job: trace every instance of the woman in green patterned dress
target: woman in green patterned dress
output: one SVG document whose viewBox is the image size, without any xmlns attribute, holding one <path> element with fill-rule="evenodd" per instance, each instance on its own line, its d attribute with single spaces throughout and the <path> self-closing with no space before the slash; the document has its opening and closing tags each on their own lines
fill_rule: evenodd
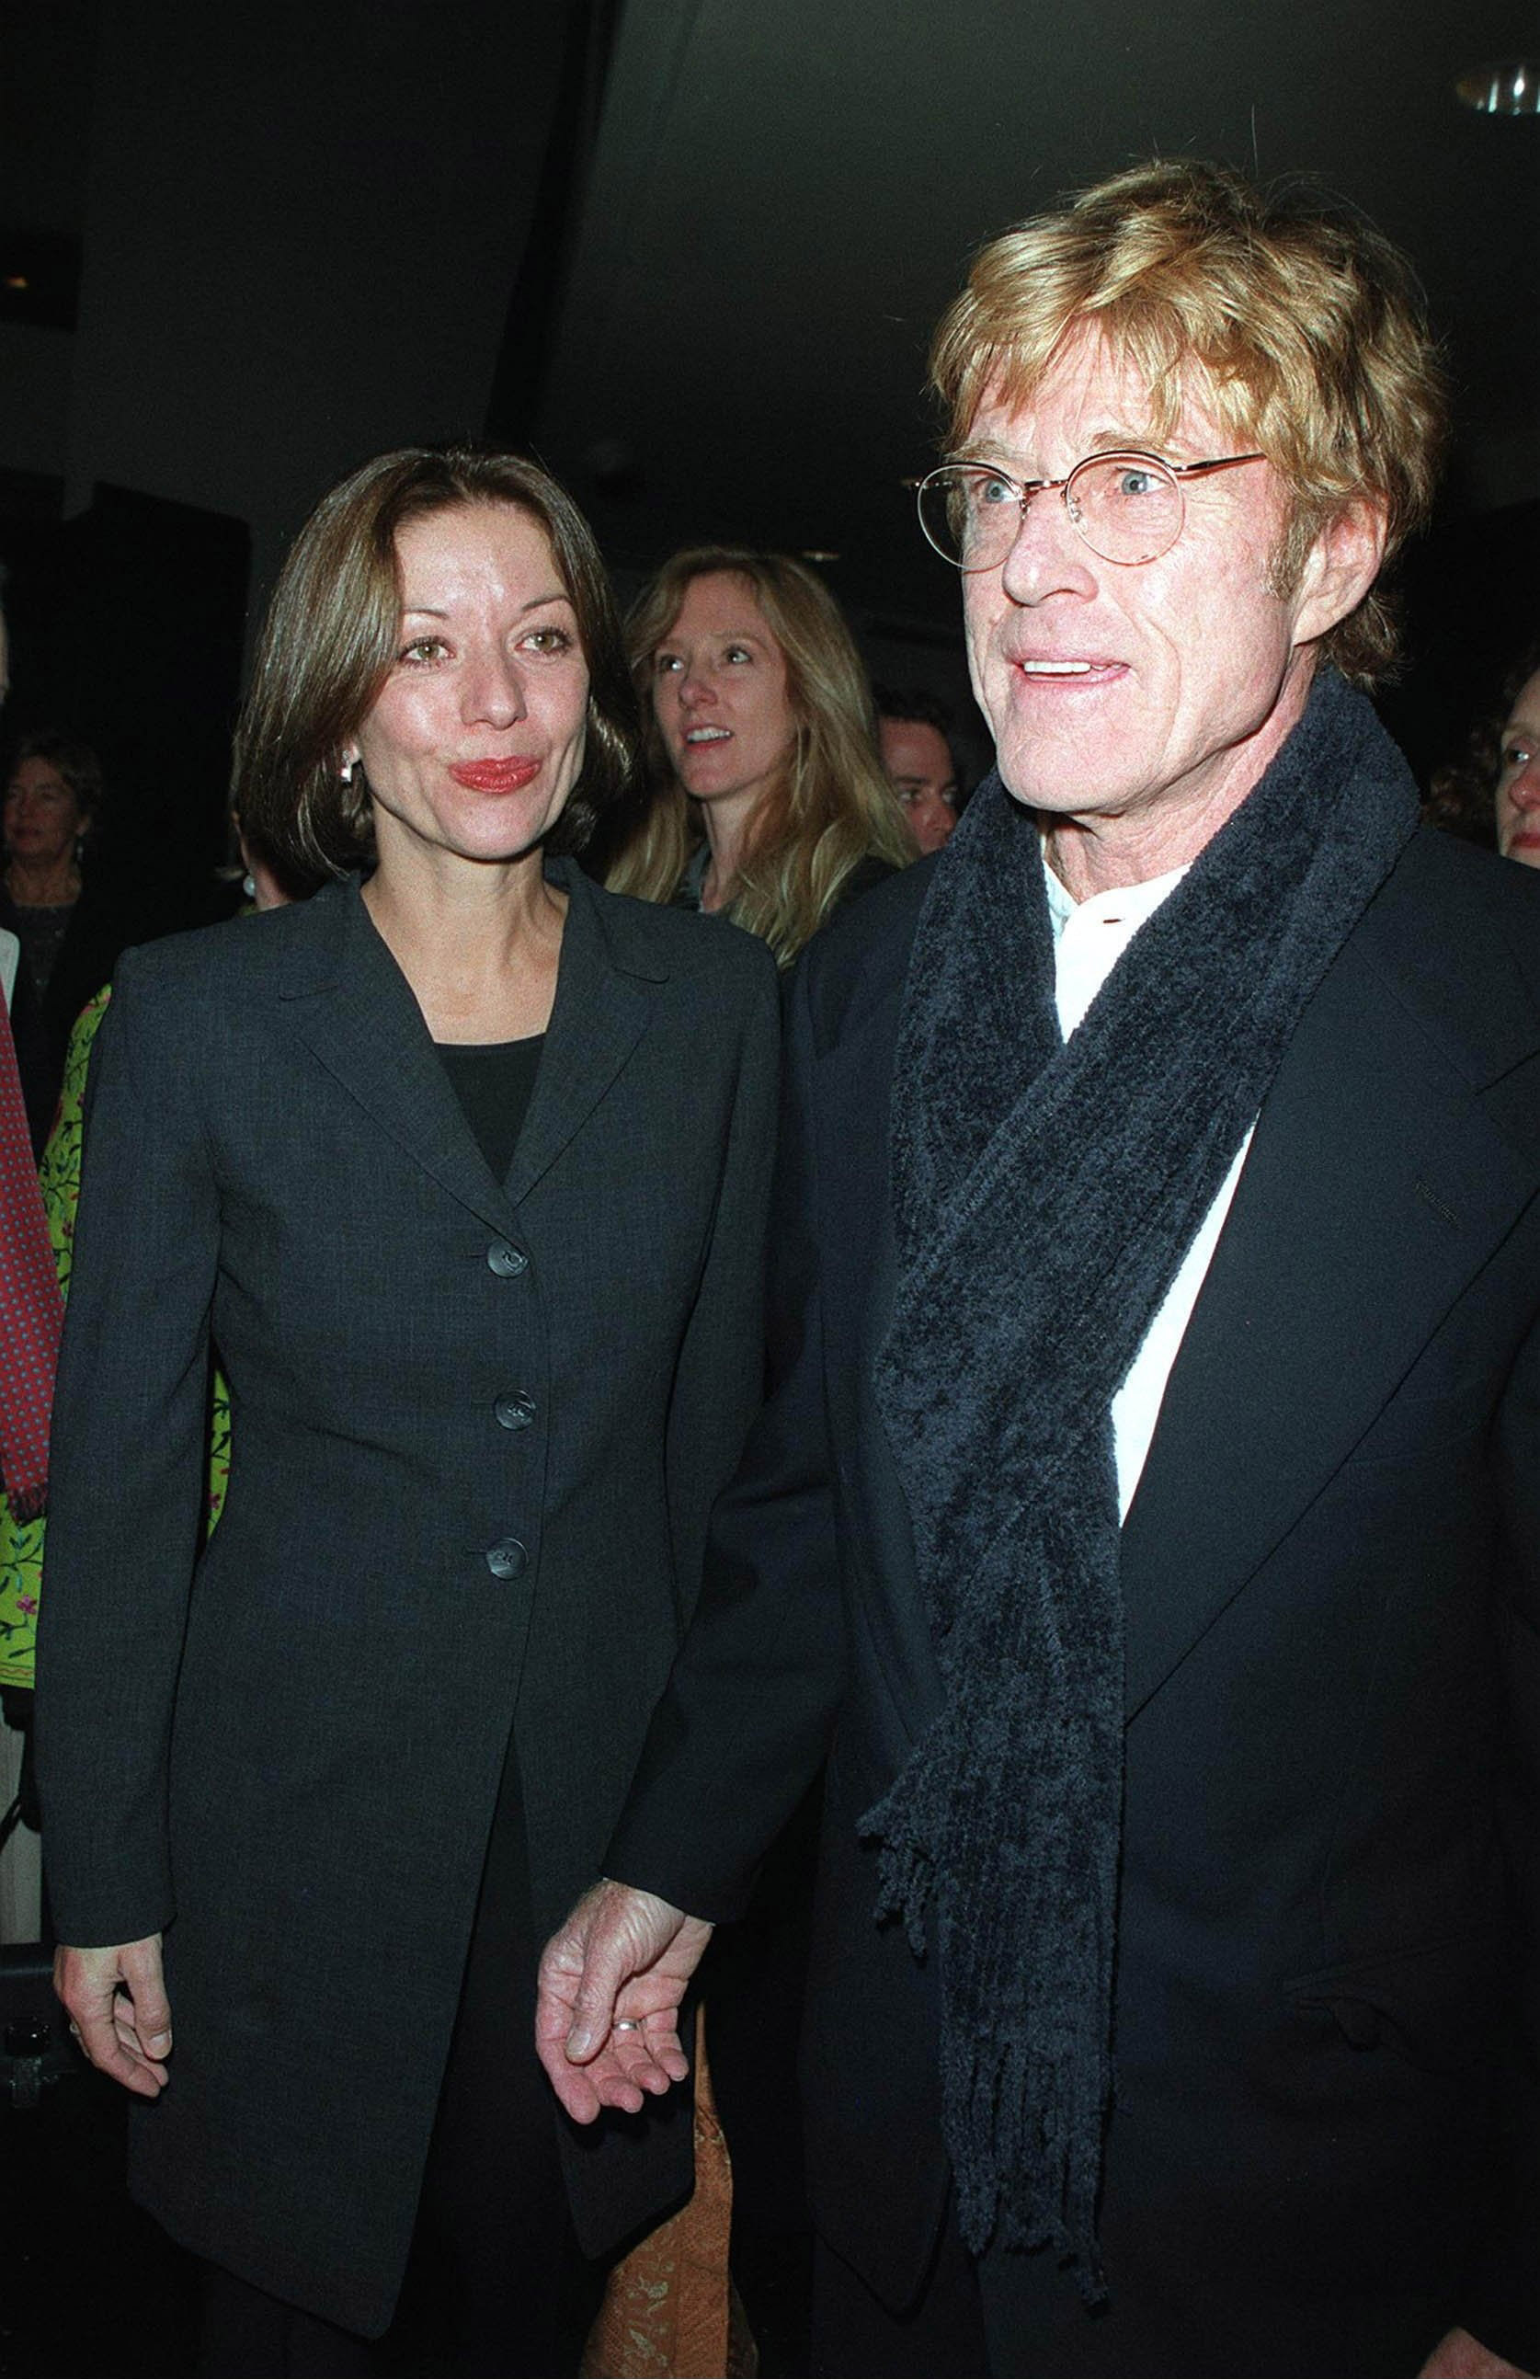
<svg viewBox="0 0 1540 2380">
<path fill-rule="evenodd" d="M 71 1032 L 58 1108 L 40 1164 L 40 1183 L 62 1292 L 67 1300 L 75 1214 L 79 1192 L 84 1095 L 90 1057 L 97 1031 L 112 995 L 107 984 L 85 1004 Z M 0 1687 L 32 1688 L 36 1625 L 47 1521 L 18 1522 L 0 1492 Z M 224 1382 L 215 1371 L 212 1394 L 208 1526 L 212 1531 L 222 1509 L 228 1475 L 229 1409 Z M 281 905 L 316 888 L 286 884 L 265 856 L 253 848 L 236 823 L 252 913 Z"/>
</svg>

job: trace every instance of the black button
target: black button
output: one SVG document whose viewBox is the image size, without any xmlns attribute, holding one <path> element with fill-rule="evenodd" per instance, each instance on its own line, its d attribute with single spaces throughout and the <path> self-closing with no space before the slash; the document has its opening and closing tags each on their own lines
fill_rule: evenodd
<svg viewBox="0 0 1540 2380">
<path fill-rule="evenodd" d="M 489 1570 L 493 1576 L 500 1579 L 515 1579 L 522 1575 L 527 1565 L 528 1558 L 527 1549 L 520 1540 L 511 1537 L 500 1541 L 488 1549 L 484 1557 Z"/>
<path fill-rule="evenodd" d="M 534 1420 L 536 1410 L 535 1399 L 527 1391 L 517 1391 L 500 1396 L 494 1402 L 493 1411 L 496 1421 L 505 1429 L 515 1430 L 527 1427 Z"/>
<path fill-rule="evenodd" d="M 488 1248 L 486 1261 L 494 1274 L 501 1278 L 516 1277 L 527 1269 L 528 1259 L 522 1250 L 505 1241 L 495 1241 Z"/>
</svg>

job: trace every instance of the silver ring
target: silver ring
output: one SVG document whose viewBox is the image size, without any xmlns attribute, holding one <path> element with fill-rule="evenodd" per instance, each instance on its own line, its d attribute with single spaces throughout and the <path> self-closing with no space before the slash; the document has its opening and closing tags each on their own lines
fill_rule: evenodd
<svg viewBox="0 0 1540 2380">
<path fill-rule="evenodd" d="M 612 2030 L 616 2032 L 642 2029 L 640 2021 L 631 2020 L 616 2019 L 613 2022 Z"/>
<path fill-rule="evenodd" d="M 71 2019 L 68 2028 L 70 2034 L 79 2040 L 80 2036 L 79 2024 Z"/>
</svg>

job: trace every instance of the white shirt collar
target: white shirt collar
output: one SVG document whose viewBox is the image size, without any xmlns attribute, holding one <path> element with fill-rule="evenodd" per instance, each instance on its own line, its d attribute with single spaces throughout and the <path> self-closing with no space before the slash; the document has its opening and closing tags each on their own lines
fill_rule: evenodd
<svg viewBox="0 0 1540 2380">
<path fill-rule="evenodd" d="M 1152 916 L 1187 873 L 1191 861 L 1155 878 L 1075 901 L 1049 864 L 1045 844 L 1043 864 L 1052 930 L 1057 942 L 1071 917 L 1083 920 L 1086 926 L 1103 925 L 1126 927 L 1125 940 Z"/>
</svg>

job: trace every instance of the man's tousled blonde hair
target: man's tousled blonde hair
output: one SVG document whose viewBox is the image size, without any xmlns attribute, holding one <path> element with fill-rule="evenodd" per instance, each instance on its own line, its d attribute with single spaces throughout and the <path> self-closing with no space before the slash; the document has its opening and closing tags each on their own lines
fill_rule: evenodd
<svg viewBox="0 0 1540 2380">
<path fill-rule="evenodd" d="M 1025 404 L 1070 335 L 1083 324 L 1098 329 L 1114 357 L 1134 368 L 1151 391 L 1151 435 L 1169 438 L 1188 394 L 1204 400 L 1236 449 L 1260 448 L 1291 489 L 1293 514 L 1274 569 L 1280 588 L 1292 583 L 1321 528 L 1357 501 L 1367 501 L 1385 519 L 1387 560 L 1429 516 L 1445 432 L 1445 384 L 1416 278 L 1401 252 L 1363 219 L 1299 185 L 1267 194 L 1224 165 L 1181 159 L 1142 164 L 1083 192 L 1063 210 L 1028 219 L 987 244 L 938 331 L 931 357 L 933 382 L 948 411 L 950 443 L 960 447 L 986 394 Z M 1385 674 L 1396 654 L 1395 621 L 1377 586 L 1322 639 L 1324 652 L 1352 681 L 1367 686 Z"/>
</svg>

